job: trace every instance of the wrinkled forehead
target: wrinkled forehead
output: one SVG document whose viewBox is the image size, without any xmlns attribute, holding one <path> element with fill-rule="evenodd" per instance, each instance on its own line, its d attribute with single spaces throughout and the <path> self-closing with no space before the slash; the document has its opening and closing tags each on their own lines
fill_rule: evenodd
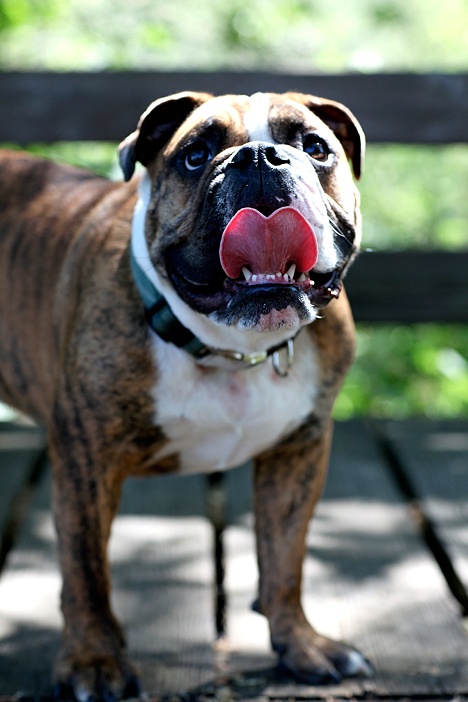
<svg viewBox="0 0 468 702">
<path fill-rule="evenodd" d="M 329 131 L 321 120 L 303 105 L 286 96 L 276 94 L 259 92 L 250 96 L 236 95 L 228 95 L 212 98 L 200 106 L 189 116 L 184 124 L 184 130 L 193 134 L 200 133 L 207 128 L 217 129 L 229 132 L 230 136 L 241 142 L 256 141 L 269 141 L 275 143 L 288 143 L 294 134 L 301 130 L 308 129 L 314 130 L 320 128 Z"/>
</svg>

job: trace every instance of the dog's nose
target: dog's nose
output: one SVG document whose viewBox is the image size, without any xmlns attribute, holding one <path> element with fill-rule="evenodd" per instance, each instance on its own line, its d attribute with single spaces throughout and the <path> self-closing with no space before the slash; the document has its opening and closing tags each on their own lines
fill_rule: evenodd
<svg viewBox="0 0 468 702">
<path fill-rule="evenodd" d="M 240 147 L 231 158 L 229 165 L 234 168 L 243 169 L 248 167 L 253 164 L 258 166 L 277 167 L 284 165 L 290 164 L 290 160 L 286 152 L 280 147 L 266 143 L 260 142 L 250 142 Z"/>
</svg>

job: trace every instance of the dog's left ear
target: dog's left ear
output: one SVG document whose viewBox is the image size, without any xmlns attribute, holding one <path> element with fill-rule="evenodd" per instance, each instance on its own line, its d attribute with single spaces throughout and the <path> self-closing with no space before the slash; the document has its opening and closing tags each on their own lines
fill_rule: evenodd
<svg viewBox="0 0 468 702">
<path fill-rule="evenodd" d="M 126 182 L 131 179 L 137 162 L 147 165 L 155 158 L 159 150 L 165 145 L 172 135 L 192 111 L 212 97 L 208 94 L 187 91 L 157 100 L 150 105 L 140 118 L 137 129 L 126 138 L 119 146 L 119 160 Z"/>
<path fill-rule="evenodd" d="M 354 175 L 358 180 L 361 176 L 365 152 L 365 136 L 360 124 L 352 112 L 346 107 L 340 103 L 335 101 L 308 95 L 296 93 L 289 93 L 289 97 L 303 104 L 321 119 L 334 133 L 341 143 L 347 156 L 351 161 Z"/>
</svg>

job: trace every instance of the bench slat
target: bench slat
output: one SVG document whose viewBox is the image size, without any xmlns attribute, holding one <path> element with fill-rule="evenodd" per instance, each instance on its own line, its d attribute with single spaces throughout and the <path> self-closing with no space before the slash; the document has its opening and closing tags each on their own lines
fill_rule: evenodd
<svg viewBox="0 0 468 702">
<path fill-rule="evenodd" d="M 119 141 L 134 129 L 139 115 L 152 100 L 183 90 L 200 90 L 218 94 L 229 92 L 250 94 L 260 90 L 279 92 L 294 90 L 336 99 L 350 107 L 360 119 L 370 142 L 433 144 L 468 142 L 468 74 L 350 74 L 318 75 L 236 71 L 216 72 L 123 72 L 74 73 L 33 72 L 0 73 L 0 141 L 11 141 L 21 143 L 86 140 Z"/>
<path fill-rule="evenodd" d="M 409 250 L 400 252 L 384 252 L 362 253 L 353 264 L 345 280 L 345 284 L 356 321 L 365 322 L 399 322 L 403 323 L 436 322 L 467 323 L 468 319 L 468 252 L 416 251 Z"/>
</svg>

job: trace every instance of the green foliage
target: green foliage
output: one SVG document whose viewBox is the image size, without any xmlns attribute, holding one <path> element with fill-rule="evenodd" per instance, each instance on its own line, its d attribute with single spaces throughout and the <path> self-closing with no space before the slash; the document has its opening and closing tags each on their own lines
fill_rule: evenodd
<svg viewBox="0 0 468 702">
<path fill-rule="evenodd" d="M 29 144 L 27 150 L 32 153 L 43 158 L 76 166 L 93 172 L 101 176 L 115 180 L 120 180 L 122 176 L 117 157 L 117 146 L 111 143 L 99 142 L 61 142 L 52 144 Z M 17 144 L 5 143 L 0 143 L 0 149 L 22 150 Z"/>
<path fill-rule="evenodd" d="M 465 0 L 411 0 L 362 0 L 358 2 L 298 0 L 197 0 L 195 5 L 188 0 L 133 1 L 118 0 L 0 0 L 0 66 L 11 68 L 89 69 L 130 68 L 275 68 L 279 70 L 319 71 L 366 70 L 461 70 L 468 64 L 468 6 Z"/>
<path fill-rule="evenodd" d="M 40 0 L 0 0 L 0 32 L 4 30 L 17 28 L 31 22 L 36 23 L 53 22 L 58 4 L 57 0 L 51 0 L 43 4 Z"/>
<path fill-rule="evenodd" d="M 358 344 L 355 364 L 347 378 L 342 392 L 335 406 L 335 417 L 346 418 L 355 415 L 369 415 L 402 418 L 416 414 L 431 417 L 468 416 L 468 328 L 453 325 L 419 325 L 390 327 L 361 325 L 358 329 Z"/>
<path fill-rule="evenodd" d="M 369 147 L 362 181 L 360 185 L 364 226 L 363 246 L 377 250 L 416 247 L 449 249 L 466 248 L 468 244 L 468 199 L 466 195 L 466 186 L 468 182 L 468 145 L 458 145 L 439 147 L 401 146 L 374 146 Z"/>
<path fill-rule="evenodd" d="M 121 179 L 121 174 L 117 159 L 117 152 L 116 145 L 110 143 L 94 142 L 80 143 L 56 143 L 51 145 L 35 144 L 29 146 L 28 150 L 38 155 L 49 159 L 74 165 L 94 172 L 104 177 L 108 177 L 114 179 Z"/>
</svg>

